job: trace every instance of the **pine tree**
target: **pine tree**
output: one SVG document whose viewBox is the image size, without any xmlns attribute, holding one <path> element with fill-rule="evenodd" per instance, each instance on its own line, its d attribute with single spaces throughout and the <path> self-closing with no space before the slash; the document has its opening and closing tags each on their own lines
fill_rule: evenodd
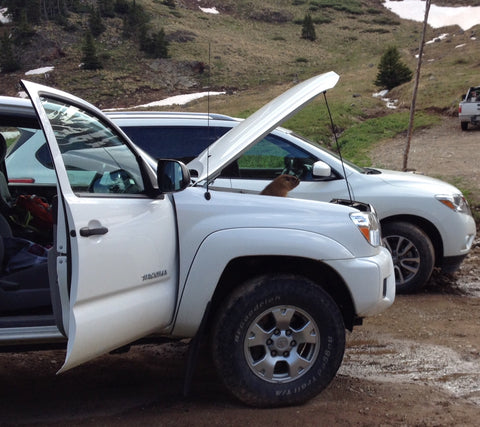
<svg viewBox="0 0 480 427">
<path fill-rule="evenodd" d="M 317 40 L 316 39 L 316 34 L 314 24 L 310 14 L 306 14 L 304 19 L 303 21 L 301 38 L 313 41 Z"/>
<path fill-rule="evenodd" d="M 411 80 L 413 75 L 412 71 L 405 64 L 400 61 L 400 55 L 398 49 L 395 47 L 389 47 L 386 52 L 382 56 L 378 68 L 378 72 L 374 84 L 378 87 L 382 87 L 390 90 L 397 86 L 398 86 Z"/>
<path fill-rule="evenodd" d="M 128 13 L 130 8 L 130 5 L 127 0 L 115 0 L 114 10 L 116 13 L 124 15 Z"/>
<path fill-rule="evenodd" d="M 134 0 L 129 7 L 128 14 L 125 15 L 123 19 L 123 31 L 124 35 L 128 38 L 133 38 L 138 40 L 147 30 L 147 24 L 150 18 L 146 11 L 144 9 L 142 5 L 138 5 Z"/>
<path fill-rule="evenodd" d="M 155 58 L 168 58 L 168 42 L 165 37 L 165 33 L 163 28 L 159 31 L 149 36 L 145 32 L 141 38 L 141 49 L 146 52 L 148 56 Z"/>
<path fill-rule="evenodd" d="M 20 67 L 20 63 L 15 55 L 11 40 L 10 39 L 6 32 L 0 40 L 0 68 L 2 73 L 7 73 L 17 71 Z"/>
<path fill-rule="evenodd" d="M 98 3 L 99 10 L 102 17 L 106 17 L 113 18 L 115 15 L 115 7 L 114 0 L 99 0 Z"/>
<path fill-rule="evenodd" d="M 24 10 L 22 13 L 21 18 L 19 22 L 14 30 L 14 44 L 18 46 L 26 45 L 30 43 L 31 38 L 35 35 L 35 31 L 33 26 L 29 24 L 29 20 L 28 20 L 26 11 Z"/>
<path fill-rule="evenodd" d="M 87 31 L 85 37 L 83 49 L 83 53 L 84 55 L 82 59 L 83 62 L 82 69 L 95 70 L 103 68 L 103 67 L 96 53 L 96 49 L 93 34 L 89 31 Z"/>
<path fill-rule="evenodd" d="M 94 37 L 98 37 L 100 34 L 104 32 L 106 28 L 104 24 L 103 23 L 101 15 L 99 9 L 92 9 L 90 12 L 89 20 L 88 25 L 89 23 L 89 28 L 91 32 Z"/>
</svg>

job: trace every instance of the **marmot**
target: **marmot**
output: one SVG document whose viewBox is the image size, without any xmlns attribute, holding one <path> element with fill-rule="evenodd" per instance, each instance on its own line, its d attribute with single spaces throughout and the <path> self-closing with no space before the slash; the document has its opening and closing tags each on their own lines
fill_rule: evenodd
<svg viewBox="0 0 480 427">
<path fill-rule="evenodd" d="M 260 194 L 262 195 L 266 195 L 282 197 L 286 197 L 288 192 L 295 188 L 301 182 L 298 178 L 292 175 L 283 174 L 274 179 L 271 183 L 264 188 Z"/>
</svg>

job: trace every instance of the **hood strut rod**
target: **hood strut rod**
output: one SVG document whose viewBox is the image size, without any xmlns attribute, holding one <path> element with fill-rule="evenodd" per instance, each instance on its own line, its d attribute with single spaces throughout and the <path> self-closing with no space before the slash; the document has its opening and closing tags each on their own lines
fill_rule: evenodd
<svg viewBox="0 0 480 427">
<path fill-rule="evenodd" d="M 332 132 L 337 150 L 342 166 L 344 176 L 347 189 L 350 202 L 353 203 L 353 199 L 350 188 L 342 155 L 340 146 L 335 129 L 335 126 L 332 117 L 330 108 L 327 99 L 326 95 L 326 91 L 324 91 L 323 94 L 328 113 L 330 121 Z"/>
</svg>

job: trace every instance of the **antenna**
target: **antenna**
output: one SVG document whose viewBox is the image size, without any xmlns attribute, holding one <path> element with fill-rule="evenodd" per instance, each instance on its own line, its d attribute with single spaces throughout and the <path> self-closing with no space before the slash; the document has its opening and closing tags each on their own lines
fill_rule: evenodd
<svg viewBox="0 0 480 427">
<path fill-rule="evenodd" d="M 342 166 L 344 176 L 347 188 L 349 199 L 352 204 L 353 204 L 353 199 L 348 181 L 348 180 L 344 163 L 340 147 L 336 133 L 334 124 L 329 106 L 326 95 L 326 91 L 323 92 L 323 93 L 331 125 L 332 133 L 334 137 L 337 150 Z"/>
<path fill-rule="evenodd" d="M 207 170 L 206 191 L 204 195 L 206 200 L 211 200 L 211 194 L 209 191 L 209 159 L 210 155 L 209 151 L 210 143 L 209 144 L 210 136 L 210 87 L 211 65 L 211 44 L 209 41 L 208 46 L 208 60 L 209 66 L 207 84 L 208 82 L 207 95 L 207 153 L 206 166 Z"/>
</svg>

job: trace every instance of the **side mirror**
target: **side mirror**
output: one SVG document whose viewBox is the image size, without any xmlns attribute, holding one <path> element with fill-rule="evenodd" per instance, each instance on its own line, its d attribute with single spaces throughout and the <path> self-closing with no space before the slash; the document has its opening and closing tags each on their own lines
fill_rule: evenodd
<svg viewBox="0 0 480 427">
<path fill-rule="evenodd" d="M 312 173 L 314 177 L 330 177 L 331 175 L 331 168 L 329 165 L 322 161 L 318 161 L 313 164 L 313 168 Z"/>
<path fill-rule="evenodd" d="M 157 181 L 159 189 L 162 193 L 169 193 L 182 191 L 190 185 L 191 180 L 188 168 L 181 162 L 175 160 L 159 159 L 157 165 Z"/>
</svg>

